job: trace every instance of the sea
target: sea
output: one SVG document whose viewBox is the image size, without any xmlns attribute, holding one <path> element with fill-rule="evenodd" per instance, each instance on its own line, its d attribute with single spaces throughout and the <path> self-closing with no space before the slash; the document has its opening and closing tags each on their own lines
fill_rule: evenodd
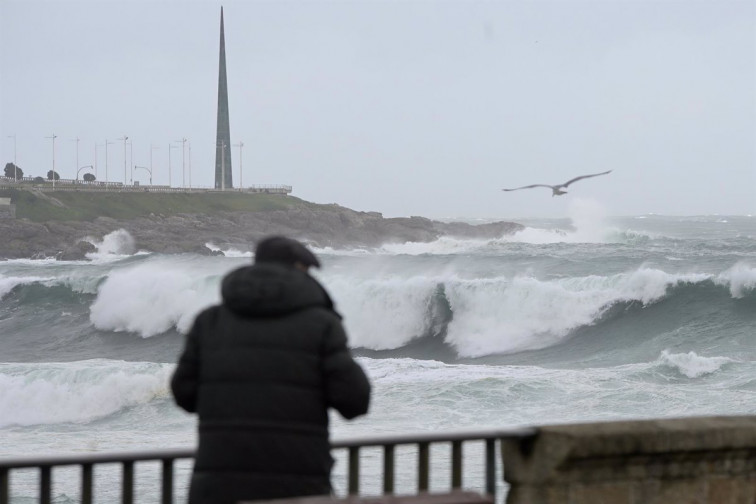
<svg viewBox="0 0 756 504">
<path fill-rule="evenodd" d="M 651 214 L 620 217 L 605 216 L 600 206 L 586 200 L 563 218 L 516 220 L 526 227 L 515 234 L 485 239 L 442 238 L 429 243 L 386 244 L 378 248 L 314 249 L 324 266 L 312 272 L 330 292 L 344 321 L 352 351 L 371 379 L 374 393 L 369 414 L 352 422 L 331 415 L 332 439 L 350 439 L 380 435 L 480 431 L 552 424 L 711 415 L 756 415 L 756 217 L 749 215 L 668 216 Z M 114 228 L 109 235 L 86 238 L 98 248 L 86 261 L 63 262 L 50 259 L 0 261 L 0 458 L 121 452 L 195 447 L 197 419 L 176 407 L 167 386 L 186 333 L 198 311 L 219 301 L 219 284 L 226 273 L 253 260 L 252 253 L 207 244 L 225 255 L 164 255 L 140 251 L 126 230 Z M 57 504 L 79 502 L 79 469 L 60 468 L 53 471 L 53 497 Z M 26 470 L 11 473 L 11 503 L 38 503 L 38 475 Z M 137 502 L 159 502 L 159 466 L 137 464 Z M 118 502 L 118 466 L 95 470 L 96 502 Z M 398 493 L 415 491 L 415 453 L 399 452 Z M 483 489 L 483 470 L 475 465 L 482 447 L 466 451 L 465 488 Z M 380 456 L 367 453 L 362 485 L 367 493 L 380 491 Z M 431 490 L 448 488 L 448 453 L 440 449 L 433 457 Z M 176 466 L 176 502 L 184 502 L 191 461 Z M 345 493 L 345 459 L 337 457 L 333 480 L 337 493 Z"/>
</svg>

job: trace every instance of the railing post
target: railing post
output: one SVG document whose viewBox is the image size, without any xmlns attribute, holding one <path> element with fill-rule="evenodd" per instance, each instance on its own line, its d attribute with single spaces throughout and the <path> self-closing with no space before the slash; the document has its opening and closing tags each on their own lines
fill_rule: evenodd
<svg viewBox="0 0 756 504">
<path fill-rule="evenodd" d="M 384 494 L 394 494 L 395 462 L 395 445 L 384 445 L 384 467 L 383 471 L 384 473 L 383 490 Z"/>
<path fill-rule="evenodd" d="M 122 504 L 133 504 L 134 490 L 134 461 L 124 461 L 123 464 L 122 487 Z"/>
<path fill-rule="evenodd" d="M 487 438 L 485 441 L 485 456 L 486 478 L 486 492 L 495 498 L 496 490 L 496 465 L 495 448 L 496 438 Z"/>
<path fill-rule="evenodd" d="M 52 483 L 51 466 L 40 466 L 40 504 L 51 504 Z"/>
<path fill-rule="evenodd" d="M 173 467 L 174 459 L 163 459 L 162 464 L 162 504 L 173 504 L 173 482 L 174 476 Z"/>
<path fill-rule="evenodd" d="M 9 479 L 9 468 L 0 468 L 0 504 L 9 504 L 9 488 L 10 484 Z"/>
<path fill-rule="evenodd" d="M 462 486 L 462 441 L 456 440 L 452 442 L 452 464 L 451 485 L 453 489 L 460 489 Z"/>
<path fill-rule="evenodd" d="M 82 487 L 81 488 L 81 500 L 82 504 L 92 504 L 93 500 L 93 464 L 89 463 L 86 463 L 81 466 L 82 471 L 81 480 Z"/>
<path fill-rule="evenodd" d="M 349 447 L 349 468 L 348 491 L 349 495 L 359 495 L 359 447 Z"/>
<path fill-rule="evenodd" d="M 429 487 L 429 478 L 430 474 L 429 461 L 429 442 L 422 442 L 417 445 L 419 450 L 418 457 L 418 490 L 421 492 L 427 492 Z"/>
</svg>

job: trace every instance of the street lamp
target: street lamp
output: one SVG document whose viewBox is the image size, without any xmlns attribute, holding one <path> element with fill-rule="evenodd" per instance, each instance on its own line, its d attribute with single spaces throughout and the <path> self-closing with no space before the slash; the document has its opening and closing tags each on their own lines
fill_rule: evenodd
<svg viewBox="0 0 756 504">
<path fill-rule="evenodd" d="M 51 136 L 46 138 L 52 139 L 52 175 L 53 191 L 55 188 L 55 174 L 56 176 L 55 169 L 55 139 L 58 137 L 54 134 Z"/>
<path fill-rule="evenodd" d="M 80 171 L 87 168 L 94 169 L 93 165 L 86 165 L 81 167 L 77 170 L 76 181 L 77 185 L 78 184 L 79 176 Z"/>
<path fill-rule="evenodd" d="M 128 185 L 127 184 L 127 168 L 126 147 L 126 141 L 127 141 L 129 137 L 125 135 L 121 138 L 116 139 L 118 140 L 122 140 L 124 144 L 124 186 Z"/>
<path fill-rule="evenodd" d="M 108 184 L 108 145 L 113 144 L 113 142 L 109 142 L 106 138 L 105 145 L 105 185 L 107 190 Z"/>
<path fill-rule="evenodd" d="M 177 143 L 181 142 L 182 146 L 182 186 L 185 190 L 186 187 L 185 174 L 185 156 L 184 154 L 185 150 L 184 148 L 187 141 L 186 137 L 185 139 L 183 136 L 181 140 L 174 141 Z"/>
<path fill-rule="evenodd" d="M 76 143 L 76 162 L 75 167 L 79 167 L 79 142 L 80 140 L 78 136 L 74 139 L 71 139 L 71 141 L 75 141 Z"/>
<path fill-rule="evenodd" d="M 151 168 L 149 168 L 141 166 L 136 166 L 135 164 L 134 168 L 137 169 L 144 169 L 149 172 L 150 178 L 150 185 L 152 185 L 152 172 Z"/>
<path fill-rule="evenodd" d="M 133 165 L 134 167 L 133 160 L 133 142 L 128 142 L 129 148 L 129 165 L 131 168 L 130 180 L 131 180 L 133 186 Z"/>
<path fill-rule="evenodd" d="M 242 149 L 244 145 L 244 144 L 241 140 L 239 143 L 234 145 L 239 147 L 240 154 L 239 167 L 240 171 L 239 182 L 239 186 L 240 190 L 243 189 L 242 178 Z"/>
<path fill-rule="evenodd" d="M 15 134 L 11 136 L 8 136 L 8 138 L 13 138 L 14 142 L 14 181 L 16 182 L 18 181 L 17 170 L 16 149 L 16 136 Z"/>
</svg>

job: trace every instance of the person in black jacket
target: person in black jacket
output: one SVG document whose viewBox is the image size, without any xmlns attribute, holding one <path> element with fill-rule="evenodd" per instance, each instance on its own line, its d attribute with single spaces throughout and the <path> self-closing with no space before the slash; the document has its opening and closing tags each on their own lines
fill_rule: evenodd
<svg viewBox="0 0 756 504">
<path fill-rule="evenodd" d="M 195 319 L 171 382 L 173 396 L 180 407 L 199 416 L 199 443 L 189 493 L 189 504 L 231 504 L 243 500 L 267 499 L 329 494 L 331 490 L 330 476 L 333 460 L 330 454 L 328 409 L 332 407 L 348 420 L 368 412 L 371 386 L 363 370 L 352 358 L 343 326 L 327 292 L 307 271 L 310 266 L 320 267 L 318 259 L 301 242 L 285 237 L 270 237 L 258 243 L 254 264 L 236 269 L 223 278 L 221 289 L 222 303 L 202 311 Z"/>
</svg>

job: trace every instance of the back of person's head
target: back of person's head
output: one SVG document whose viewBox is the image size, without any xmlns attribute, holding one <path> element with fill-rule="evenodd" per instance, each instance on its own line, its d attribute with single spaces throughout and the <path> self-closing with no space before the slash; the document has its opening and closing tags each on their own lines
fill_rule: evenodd
<svg viewBox="0 0 756 504">
<path fill-rule="evenodd" d="M 315 255 L 303 244 L 297 240 L 282 236 L 271 236 L 264 239 L 257 243 L 255 254 L 255 263 L 277 263 L 292 266 L 300 264 L 306 268 L 313 267 L 320 267 L 320 263 Z"/>
</svg>

